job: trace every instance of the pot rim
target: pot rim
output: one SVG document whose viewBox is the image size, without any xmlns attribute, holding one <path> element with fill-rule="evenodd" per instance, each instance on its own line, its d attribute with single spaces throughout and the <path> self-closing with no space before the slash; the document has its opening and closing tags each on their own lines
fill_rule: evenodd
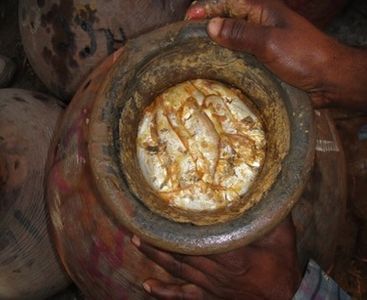
<svg viewBox="0 0 367 300">
<path fill-rule="evenodd" d="M 148 243 L 165 250 L 186 254 L 197 255 L 204 255 L 224 252 L 246 245 L 270 231 L 286 217 L 298 199 L 307 181 L 313 162 L 315 147 L 315 131 L 313 119 L 313 110 L 307 94 L 281 81 L 263 67 L 261 68 L 276 80 L 283 91 L 285 97 L 289 99 L 285 104 L 289 119 L 290 131 L 290 143 L 289 152 L 283 160 L 281 170 L 276 181 L 261 201 L 241 216 L 225 223 L 205 226 L 195 226 L 191 224 L 174 222 L 152 212 L 138 199 L 132 194 L 128 195 L 122 191 L 128 186 L 119 163 L 119 156 L 116 152 L 116 130 L 104 118 L 105 106 L 113 87 L 116 83 L 113 79 L 120 64 L 126 56 L 134 55 L 134 47 L 139 47 L 145 42 L 153 39 L 156 44 L 144 50 L 148 56 L 157 53 L 161 53 L 177 42 L 193 38 L 205 39 L 211 43 L 206 31 L 206 22 L 190 22 L 184 21 L 175 23 L 129 41 L 125 47 L 124 52 L 109 73 L 101 87 L 101 91 L 98 95 L 91 116 L 88 133 L 89 137 L 88 151 L 91 165 L 92 175 L 102 199 L 101 203 L 112 215 L 118 223 L 132 232 Z M 98 138 L 92 133 L 99 131 Z M 114 143 L 114 147 L 106 146 Z"/>
</svg>

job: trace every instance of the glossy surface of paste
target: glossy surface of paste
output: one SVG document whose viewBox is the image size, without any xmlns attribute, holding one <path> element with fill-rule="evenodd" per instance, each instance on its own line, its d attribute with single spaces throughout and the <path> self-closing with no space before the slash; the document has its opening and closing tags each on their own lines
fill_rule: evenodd
<svg viewBox="0 0 367 300">
<path fill-rule="evenodd" d="M 238 90 L 215 81 L 199 79 L 181 83 L 168 89 L 160 95 L 145 109 L 144 114 L 139 126 L 137 141 L 137 154 L 141 170 L 148 183 L 157 193 L 162 201 L 167 201 L 171 205 L 186 210 L 205 211 L 231 206 L 247 192 L 254 181 L 263 163 L 265 156 L 266 141 L 264 129 L 261 121 L 249 105 L 250 101 Z"/>
</svg>

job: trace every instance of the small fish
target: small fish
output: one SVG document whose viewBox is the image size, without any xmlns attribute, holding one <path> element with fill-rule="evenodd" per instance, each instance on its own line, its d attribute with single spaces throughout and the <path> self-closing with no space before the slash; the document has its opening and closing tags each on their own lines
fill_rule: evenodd
<svg viewBox="0 0 367 300">
<path fill-rule="evenodd" d="M 265 135 L 261 121 L 242 99 L 246 97 L 236 90 L 214 81 L 199 79 L 181 83 L 167 90 L 155 99 L 151 105 L 147 107 L 139 126 L 137 141 L 137 151 L 139 163 L 143 174 L 147 181 L 156 191 L 163 200 L 174 206 L 191 211 L 208 211 L 232 205 L 243 195 L 248 192 L 258 173 L 265 158 L 265 148 L 266 144 Z"/>
</svg>

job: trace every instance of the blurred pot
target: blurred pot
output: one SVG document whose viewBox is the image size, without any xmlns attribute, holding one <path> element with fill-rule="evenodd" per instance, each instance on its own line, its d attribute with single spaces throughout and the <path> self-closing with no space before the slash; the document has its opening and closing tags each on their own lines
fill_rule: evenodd
<svg viewBox="0 0 367 300">
<path fill-rule="evenodd" d="M 0 89 L 0 96 L 0 299 L 43 299 L 65 288 L 70 281 L 60 265 L 49 236 L 48 227 L 48 216 L 44 192 L 44 174 L 47 155 L 53 132 L 62 110 L 55 99 L 46 95 L 36 92 L 17 89 Z"/>
<path fill-rule="evenodd" d="M 344 226 L 346 208 L 347 192 L 346 165 L 344 153 L 338 132 L 328 110 L 315 110 L 316 142 L 316 150 L 315 161 L 311 176 L 302 195 L 292 211 L 293 220 L 297 231 L 297 241 L 298 255 L 302 266 L 305 267 L 310 258 L 314 259 L 324 270 L 330 270 L 333 265 L 341 226 Z"/>
<path fill-rule="evenodd" d="M 74 1 L 66 0 L 52 0 L 48 1 L 42 0 L 19 0 L 19 23 L 23 46 L 30 63 L 38 76 L 51 92 L 68 102 L 78 87 L 94 67 L 110 54 L 125 44 L 127 39 L 146 32 L 171 22 L 181 20 L 191 0 L 171 0 L 165 1 L 143 0 L 128 0 L 96 1 L 78 0 Z"/>
<path fill-rule="evenodd" d="M 2 88 L 6 87 L 10 84 L 12 79 L 13 79 L 15 71 L 16 71 L 16 66 L 14 62 L 10 59 L 7 57 L 0 55 L 0 88 Z"/>
<path fill-rule="evenodd" d="M 363 220 L 367 220 L 367 206 L 365 200 L 365 196 L 367 193 L 367 147 L 367 117 L 365 113 L 364 115 L 351 117 L 352 116 L 340 117 L 336 122 L 342 138 L 342 142 L 345 147 L 345 149 L 348 165 L 347 164 L 348 182 L 348 198 L 354 214 Z"/>
<path fill-rule="evenodd" d="M 177 23 L 130 41 L 123 50 L 117 51 L 95 70 L 78 91 L 67 110 L 56 138 L 48 184 L 49 206 L 58 251 L 68 272 L 83 291 L 91 298 L 104 299 L 125 298 L 136 299 L 150 298 L 142 291 L 141 282 L 153 275 L 167 281 L 173 280 L 167 273 L 140 254 L 130 242 L 131 233 L 136 234 L 146 241 L 163 249 L 188 254 L 209 254 L 230 250 L 251 242 L 276 226 L 290 211 L 300 195 L 306 182 L 313 162 L 314 144 L 313 114 L 307 95 L 280 82 L 251 56 L 244 53 L 234 52 L 211 43 L 206 33 L 205 23 Z M 264 198 L 244 215 L 230 210 L 224 223 L 207 226 L 196 226 L 174 222 L 167 219 L 178 213 L 166 214 L 150 201 L 156 199 L 149 191 L 138 167 L 134 150 L 137 126 L 143 110 L 161 91 L 174 84 L 193 78 L 206 78 L 229 83 L 242 90 L 256 105 L 265 121 L 268 137 L 267 159 L 254 187 L 247 196 L 252 199 Z M 205 217 L 209 221 L 213 216 L 208 212 Z"/>
</svg>

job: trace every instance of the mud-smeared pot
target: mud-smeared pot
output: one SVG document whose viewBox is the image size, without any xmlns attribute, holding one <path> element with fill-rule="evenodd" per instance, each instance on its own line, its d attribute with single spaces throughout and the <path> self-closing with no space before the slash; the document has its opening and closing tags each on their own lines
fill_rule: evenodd
<svg viewBox="0 0 367 300">
<path fill-rule="evenodd" d="M 56 137 L 56 142 L 53 152 L 53 165 L 49 175 L 48 190 L 50 212 L 58 251 L 65 266 L 71 276 L 85 293 L 91 297 L 101 299 L 121 298 L 121 294 L 131 299 L 140 299 L 147 297 L 140 288 L 143 280 L 153 276 L 167 281 L 172 280 L 164 271 L 141 255 L 129 241 L 133 232 L 144 240 L 158 247 L 175 252 L 190 254 L 204 254 L 217 253 L 233 249 L 251 242 L 276 226 L 290 211 L 302 192 L 312 166 L 314 153 L 314 138 L 313 113 L 307 95 L 281 82 L 250 55 L 225 49 L 211 42 L 207 35 L 204 23 L 183 23 L 171 25 L 128 42 L 124 49 L 116 52 L 94 71 L 81 87 L 68 108 Z M 171 221 L 167 212 L 170 208 L 155 207 L 148 201 L 156 196 L 150 192 L 137 164 L 135 152 L 137 126 L 144 109 L 159 93 L 176 83 L 195 78 L 203 78 L 220 81 L 241 90 L 259 110 L 268 131 L 268 141 L 267 158 L 258 180 L 248 197 L 260 195 L 261 201 L 243 214 L 237 210 L 221 223 L 205 226 L 199 226 Z M 209 220 L 221 217 L 206 213 L 205 217 Z M 277 124 L 283 130 L 281 135 L 277 130 Z M 180 216 L 180 212 L 172 211 L 173 215 Z M 262 181 L 267 190 L 260 188 Z"/>
<path fill-rule="evenodd" d="M 23 46 L 30 63 L 39 77 L 52 93 L 68 101 L 82 82 L 94 67 L 110 54 L 125 44 L 128 38 L 134 37 L 166 24 L 183 19 L 185 12 L 192 0 L 170 0 L 166 1 L 136 0 L 91 1 L 83 0 L 53 0 L 49 1 L 41 0 L 21 0 L 19 4 L 19 23 Z"/>
<path fill-rule="evenodd" d="M 292 215 L 297 233 L 297 242 L 298 254 L 302 268 L 305 267 L 310 257 L 319 263 L 325 271 L 330 270 L 333 265 L 341 227 L 344 226 L 346 206 L 347 189 L 346 170 L 344 153 L 338 132 L 328 110 L 316 110 L 315 115 L 316 137 L 316 152 L 314 165 L 311 176 L 303 193 L 292 211 Z"/>
<path fill-rule="evenodd" d="M 15 89 L 0 89 L 0 96 L 0 299 L 43 299 L 65 288 L 69 282 L 68 276 L 60 264 L 50 239 L 48 224 L 49 219 L 46 207 L 44 177 L 46 160 L 54 129 L 62 110 L 56 99 L 37 92 Z"/>
<path fill-rule="evenodd" d="M 362 115 L 357 117 L 339 117 L 336 121 L 339 130 L 342 138 L 342 142 L 345 147 L 346 157 L 348 163 L 347 167 L 348 179 L 348 198 L 354 213 L 358 218 L 366 220 L 367 218 L 367 207 L 364 200 L 367 193 L 367 146 L 367 115 Z"/>
</svg>

